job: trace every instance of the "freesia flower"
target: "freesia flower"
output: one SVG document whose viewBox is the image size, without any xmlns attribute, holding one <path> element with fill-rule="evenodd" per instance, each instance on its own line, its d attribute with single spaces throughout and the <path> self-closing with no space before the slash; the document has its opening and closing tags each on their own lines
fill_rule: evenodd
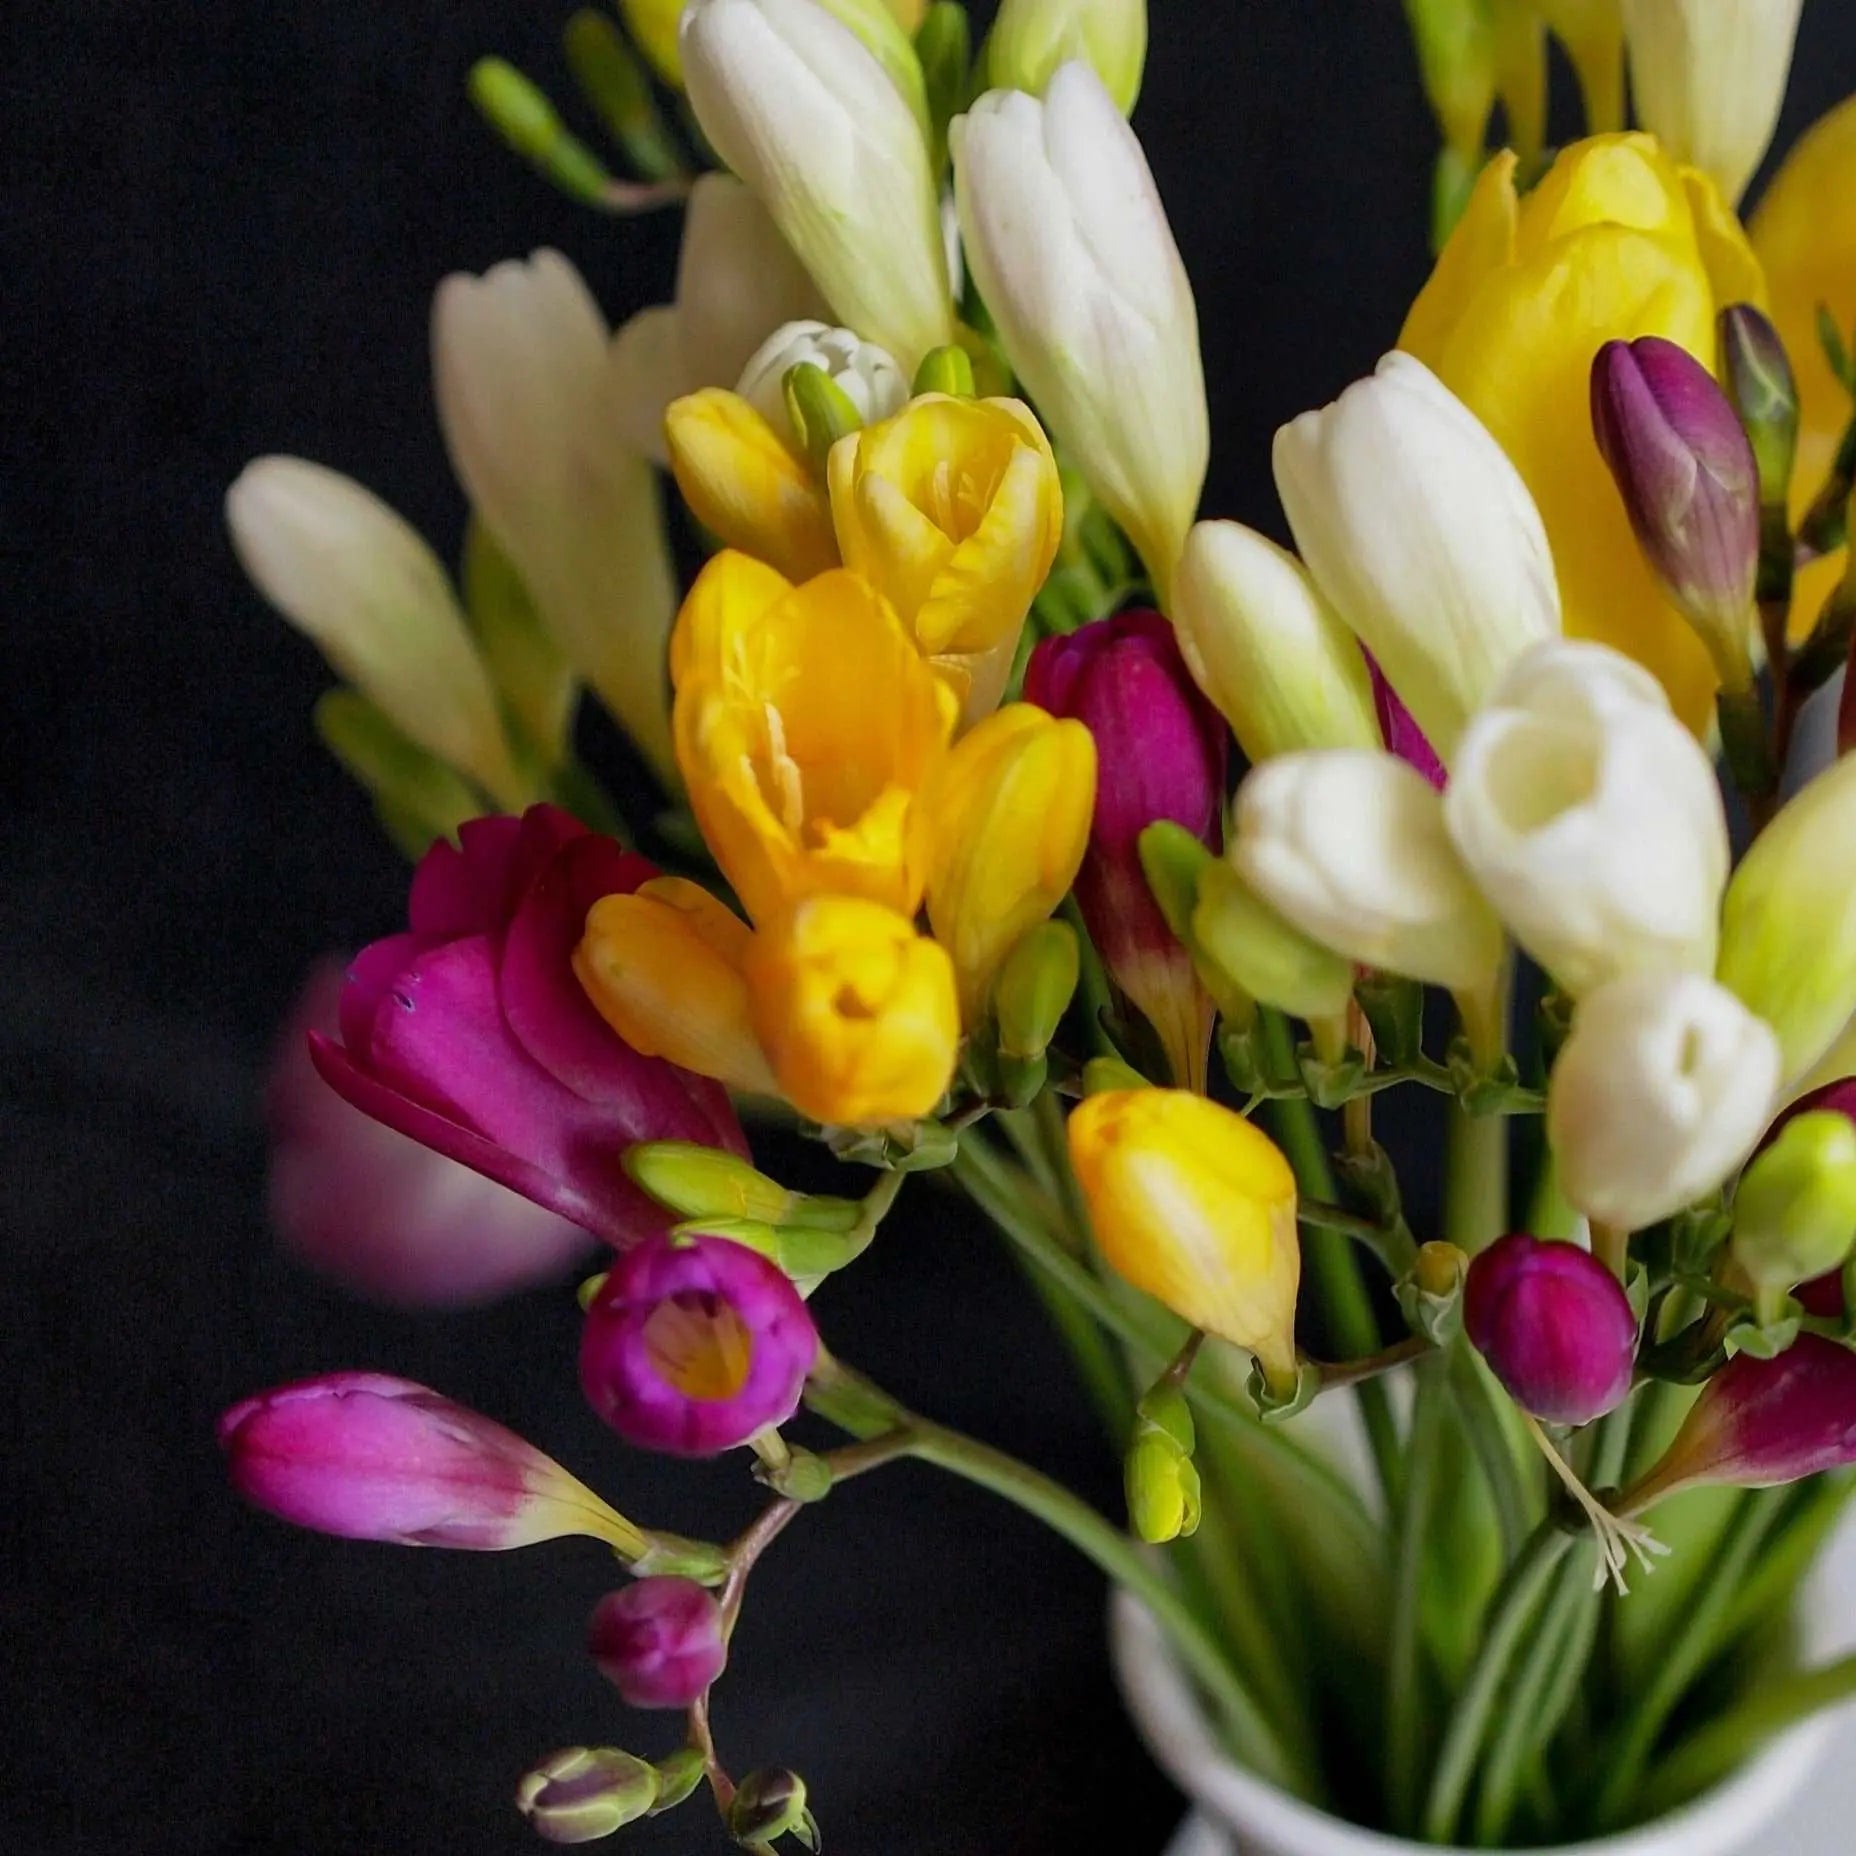
<svg viewBox="0 0 1856 1856">
<path fill-rule="evenodd" d="M 264 597 L 316 644 L 336 672 L 369 699 L 408 739 L 469 778 L 500 803 L 519 803 L 523 795 L 492 685 L 444 567 L 419 535 L 378 497 L 345 476 L 305 460 L 274 455 L 249 463 L 226 494 L 226 520 L 242 566 Z"/>
<path fill-rule="evenodd" d="M 558 1750 L 525 1775 L 516 1792 L 516 1806 L 533 1831 L 547 1842 L 570 1845 L 600 1840 L 647 1815 L 660 1796 L 661 1778 L 656 1768 L 634 1755 L 615 1748 L 570 1747 Z"/>
<path fill-rule="evenodd" d="M 1140 145 L 1092 68 L 1073 60 L 1051 77 L 1042 101 L 1019 91 L 993 91 L 981 97 L 950 129 L 960 224 L 969 265 L 1011 363 L 1062 449 L 1137 546 L 1163 605 L 1196 510 L 1209 454 L 1209 427 L 1194 297 Z"/>
<path fill-rule="evenodd" d="M 752 1022 L 782 1093 L 802 1114 L 823 1125 L 860 1126 L 915 1119 L 933 1112 L 952 1081 L 959 1046 L 960 1018 L 953 963 L 939 943 L 919 935 L 906 917 L 874 901 L 850 896 L 812 895 L 761 926 L 744 960 Z"/>
<path fill-rule="evenodd" d="M 1303 748 L 1372 747 L 1381 743 L 1367 661 L 1356 641 L 1295 556 L 1235 521 L 1206 521 L 1191 529 L 1176 579 L 1174 615 L 1181 652 L 1199 686 L 1224 715 L 1251 763 Z"/>
<path fill-rule="evenodd" d="M 750 355 L 734 384 L 737 392 L 753 406 L 791 448 L 798 449 L 801 435 L 793 431 L 783 390 L 790 369 L 799 365 L 815 367 L 842 391 L 865 426 L 896 415 L 909 400 L 908 381 L 887 351 L 847 330 L 813 319 L 797 319 L 781 325 Z"/>
<path fill-rule="evenodd" d="M 1134 611 L 1041 641 L 1034 652 L 1024 680 L 1027 700 L 1083 723 L 1096 742 L 1097 772 L 1094 819 L 1075 894 L 1086 925 L 1114 979 L 1158 1032 L 1176 1081 L 1198 1088 L 1203 1082 L 1212 1011 L 1185 949 L 1169 927 L 1148 885 L 1139 854 L 1140 833 L 1157 820 L 1171 820 L 1216 849 L 1223 803 L 1227 737 L 1219 717 L 1190 678 L 1171 625 L 1160 613 Z"/>
<path fill-rule="evenodd" d="M 1076 58 L 1089 63 L 1124 117 L 1131 114 L 1139 93 L 1148 42 L 1147 0 L 1002 0 L 986 47 L 986 75 L 991 84 L 1042 95 L 1060 66 Z"/>
<path fill-rule="evenodd" d="M 727 1644 L 719 1603 L 705 1587 L 686 1577 L 665 1575 L 644 1578 L 603 1597 L 595 1608 L 588 1627 L 588 1647 L 595 1664 L 631 1707 L 687 1709 L 707 1691 L 726 1666 Z"/>
<path fill-rule="evenodd" d="M 1300 1270 L 1295 1181 L 1287 1162 L 1262 1131 L 1234 1112 L 1186 1090 L 1134 1090 L 1089 1096 L 1069 1117 L 1069 1152 L 1102 1256 L 1114 1270 L 1200 1329 L 1253 1353 L 1274 1389 L 1293 1387 L 1297 1374 L 1293 1325 Z"/>
<path fill-rule="evenodd" d="M 1460 733 L 1514 657 L 1560 630 L 1559 595 L 1546 534 L 1528 489 L 1483 425 L 1427 368 L 1407 354 L 1391 354 L 1329 407 L 1303 414 L 1276 433 L 1273 456 L 1278 491 L 1303 559 L 1319 588 L 1378 663 L 1445 763 L 1451 763 Z"/>
<path fill-rule="evenodd" d="M 706 387 L 732 388 L 758 350 L 780 329 L 798 319 L 819 316 L 824 300 L 754 194 L 732 175 L 712 171 L 697 178 L 687 204 L 673 303 L 648 308 L 631 318 L 614 337 L 612 364 L 617 377 L 616 404 L 626 437 L 635 450 L 661 464 L 669 463 L 662 421 L 671 401 Z M 664 38 L 675 48 L 675 17 Z"/>
<path fill-rule="evenodd" d="M 973 728 L 949 754 L 929 795 L 934 847 L 926 900 L 935 935 L 955 963 L 965 1023 L 975 1023 L 1000 964 L 1025 933 L 1052 913 L 1071 889 L 1088 844 L 1096 784 L 1096 748 L 1090 732 L 1081 722 L 1055 719 L 1028 701 L 1001 709 Z"/>
<path fill-rule="evenodd" d="M 1375 714 L 1382 742 L 1386 750 L 1415 769 L 1435 790 L 1442 792 L 1448 786 L 1448 773 L 1433 747 L 1374 659 L 1366 653 L 1367 666 L 1372 686 Z"/>
<path fill-rule="evenodd" d="M 1662 1459 L 1620 1500 L 1622 1511 L 1641 1512 L 1681 1489 L 1710 1483 L 1754 1488 L 1778 1486 L 1856 1462 L 1856 1351 L 1821 1336 L 1805 1332 L 1773 1359 L 1739 1353 L 1709 1379 Z"/>
<path fill-rule="evenodd" d="M 329 960 L 314 968 L 276 1043 L 264 1099 L 270 1141 L 269 1204 L 271 1219 L 285 1248 L 316 1272 L 366 1297 L 409 1307 L 470 1305 L 560 1278 L 593 1242 L 585 1230 L 353 1107 L 323 1081 L 309 1058 L 308 1033 L 334 1034 L 344 977 L 340 964 Z"/>
<path fill-rule="evenodd" d="M 1698 974 L 1649 971 L 1616 978 L 1583 997 L 1550 1078 L 1546 1127 L 1567 1201 L 1592 1220 L 1630 1231 L 1669 1217 L 1721 1184 L 1751 1152 L 1771 1114 L 1779 1082 L 1779 1047 L 1770 1028 L 1721 987 Z"/>
<path fill-rule="evenodd" d="M 1622 0 L 1633 98 L 1639 119 L 1676 159 L 1707 174 L 1730 209 L 1737 204 L 1771 142 L 1787 84 L 1802 0 Z"/>
<path fill-rule="evenodd" d="M 1607 1266 L 1581 1246 L 1515 1233 L 1503 1237 L 1472 1258 L 1465 1282 L 1463 1310 L 1466 1334 L 1503 1386 L 1523 1409 L 1548 1422 L 1582 1426 L 1614 1409 L 1631 1389 L 1638 1324 L 1622 1285 Z"/>
<path fill-rule="evenodd" d="M 698 821 L 718 863 L 754 921 L 764 921 L 801 896 L 827 891 L 870 898 L 910 915 L 921 902 L 930 852 L 929 819 L 920 798 L 949 743 L 957 714 L 957 699 L 921 657 L 888 603 L 866 581 L 847 571 L 830 572 L 796 587 L 744 556 L 726 551 L 709 562 L 684 604 L 672 650 L 678 757 Z"/>
<path fill-rule="evenodd" d="M 288 1385 L 245 1399 L 222 1416 L 217 1430 L 233 1484 L 246 1500 L 296 1525 L 347 1538 L 494 1552 L 575 1534 L 602 1539 L 626 1557 L 638 1557 L 647 1544 L 638 1531 L 557 1464 L 508 1430 L 412 1382 L 370 1372 L 344 1372 Z"/>
<path fill-rule="evenodd" d="M 842 323 L 887 349 L 910 375 L 928 352 L 953 340 L 954 324 L 938 205 L 921 118 L 859 35 L 810 0 L 691 0 L 682 23 L 680 45 L 688 94 L 704 133 L 728 166 L 756 193 Z"/>
<path fill-rule="evenodd" d="M 924 655 L 945 665 L 966 683 L 966 713 L 971 720 L 996 708 L 1029 609 L 1053 562 L 1063 529 L 1063 503 L 1055 459 L 1038 421 L 1020 401 L 926 394 L 892 418 L 841 439 L 832 450 L 828 469 L 832 515 L 844 563 L 883 591 Z"/>
<path fill-rule="evenodd" d="M 1727 826 L 1714 767 L 1705 751 L 1670 711 L 1660 685 L 1642 667 L 1601 645 L 1564 641 L 1537 648 L 1513 664 L 1463 738 L 1442 808 L 1446 826 L 1470 873 L 1522 946 L 1575 998 L 1623 972 L 1642 970 L 1714 971 L 1721 895 L 1730 863 Z"/>
<path fill-rule="evenodd" d="M 776 1264 L 739 1244 L 713 1236 L 656 1237 L 620 1258 L 588 1308 L 580 1355 L 581 1386 L 596 1413 L 627 1442 L 680 1456 L 710 1456 L 732 1448 L 793 1416 L 818 1349 L 818 1336 L 800 1294 Z"/>
<path fill-rule="evenodd" d="M 1723 909 L 1719 979 L 1750 1008 L 1773 1026 L 1783 1048 L 1785 1077 L 1789 1081 L 1807 1073 L 1856 1016 L 1856 858 L 1856 756 L 1848 756 L 1806 784 L 1759 835 L 1729 882 Z"/>
<path fill-rule="evenodd" d="M 1715 353 L 1715 313 L 1727 304 L 1763 298 L 1761 273 L 1736 223 L 1705 176 L 1680 168 L 1645 135 L 1599 135 L 1570 145 L 1524 199 L 1517 193 L 1514 156 L 1496 155 L 1475 184 L 1467 209 L 1407 318 L 1398 345 L 1426 363 L 1487 427 L 1518 471 L 1546 528 L 1568 635 L 1611 644 L 1657 674 L 1682 720 L 1699 731 L 1711 705 L 1715 679 L 1706 651 L 1655 584 L 1585 422 L 1567 414 L 1587 397 L 1592 361 L 1604 341 L 1659 335 L 1708 360 Z M 1411 701 L 1397 662 L 1384 660 L 1395 687 Z"/>
<path fill-rule="evenodd" d="M 622 379 L 601 313 L 577 271 L 560 254 L 543 249 L 524 262 L 500 263 L 480 278 L 456 273 L 440 284 L 432 311 L 433 361 L 440 419 L 455 469 L 477 514 L 514 566 L 560 647 L 662 776 L 673 775 L 662 654 L 676 600 L 658 489 L 651 465 L 627 440 Z"/>
<path fill-rule="evenodd" d="M 740 1128 L 723 1092 L 713 1083 L 630 1049 L 601 1021 L 575 978 L 571 962 L 588 909 L 603 895 L 633 890 L 656 874 L 649 863 L 544 805 L 518 819 L 490 817 L 463 827 L 458 848 L 442 841 L 425 856 L 412 879 L 407 931 L 375 942 L 355 958 L 340 1003 L 341 1041 L 311 1033 L 311 1054 L 323 1078 L 355 1107 L 617 1245 L 662 1228 L 663 1217 L 626 1177 L 620 1160 L 629 1141 L 677 1137 L 744 1150 Z"/>
</svg>

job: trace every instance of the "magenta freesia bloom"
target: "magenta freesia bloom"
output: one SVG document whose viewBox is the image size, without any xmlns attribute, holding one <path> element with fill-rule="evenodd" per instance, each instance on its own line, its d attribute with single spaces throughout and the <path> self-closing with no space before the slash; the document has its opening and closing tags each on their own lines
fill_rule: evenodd
<svg viewBox="0 0 1856 1856">
<path fill-rule="evenodd" d="M 1663 1458 L 1626 1497 L 1628 1508 L 1639 1511 L 1679 1489 L 1705 1483 L 1769 1488 L 1856 1462 L 1856 1352 L 1826 1337 L 1805 1332 L 1772 1360 L 1737 1354 L 1709 1379 Z"/>
<path fill-rule="evenodd" d="M 486 1301 L 562 1276 L 595 1242 L 585 1230 L 354 1108 L 324 1082 L 311 1061 L 307 1033 L 335 1031 L 344 970 L 329 960 L 313 969 L 275 1048 L 264 1103 L 271 1139 L 269 1198 L 272 1220 L 285 1247 L 314 1271 L 374 1300 L 405 1306 L 462 1306 Z"/>
<path fill-rule="evenodd" d="M 1630 1390 L 1637 1338 L 1637 1321 L 1620 1282 L 1602 1262 L 1577 1245 L 1516 1233 L 1499 1239 L 1471 1261 L 1464 1292 L 1464 1329 L 1499 1381 L 1523 1409 L 1548 1422 L 1581 1426 L 1614 1409 Z"/>
<path fill-rule="evenodd" d="M 1395 691 L 1371 652 L 1364 652 L 1372 684 L 1377 718 L 1385 748 L 1420 773 L 1434 789 L 1441 791 L 1447 786 L 1447 772 L 1428 739 Z"/>
<path fill-rule="evenodd" d="M 588 1649 L 597 1665 L 631 1707 L 685 1710 L 702 1696 L 722 1672 L 728 1656 L 720 1606 L 712 1593 L 692 1580 L 678 1575 L 644 1578 L 601 1599 L 589 1622 Z"/>
<path fill-rule="evenodd" d="M 245 1499 L 288 1522 L 339 1537 L 495 1552 L 568 1535 L 591 1535 L 633 1553 L 643 1544 L 634 1529 L 559 1465 L 512 1432 L 416 1383 L 369 1372 L 340 1372 L 262 1392 L 229 1409 L 217 1429 L 232 1482 Z"/>
<path fill-rule="evenodd" d="M 1176 822 L 1215 850 L 1221 834 L 1228 738 L 1223 720 L 1198 688 L 1185 665 L 1171 623 L 1158 612 L 1137 609 L 1039 642 L 1026 669 L 1024 697 L 1055 715 L 1082 721 L 1097 744 L 1098 780 L 1090 843 L 1074 889 L 1088 930 L 1116 981 L 1153 1024 L 1164 1042 L 1178 1082 L 1197 1084 L 1201 1079 L 1211 1022 L 1208 1003 L 1147 885 L 1137 849 L 1141 831 L 1158 820 Z"/>
<path fill-rule="evenodd" d="M 643 1447 L 692 1458 L 717 1454 L 792 1416 L 817 1353 L 818 1338 L 808 1310 L 789 1278 L 772 1261 L 728 1239 L 698 1235 L 651 1238 L 618 1260 L 588 1310 L 580 1356 L 581 1387 L 596 1413 L 622 1437 Z"/>
<path fill-rule="evenodd" d="M 411 884 L 408 931 L 372 943 L 352 962 L 339 1007 L 341 1042 L 312 1032 L 311 1055 L 322 1076 L 356 1108 L 620 1247 L 664 1228 L 664 1216 L 624 1175 L 624 1148 L 641 1140 L 682 1139 L 746 1152 L 738 1122 L 721 1085 L 631 1050 L 590 1006 L 570 962 L 591 905 L 604 895 L 630 892 L 656 874 L 652 865 L 550 806 L 536 806 L 521 818 L 487 817 L 462 826 L 457 848 L 441 840 L 422 859 Z"/>
<path fill-rule="evenodd" d="M 1754 453 L 1739 416 L 1707 367 L 1676 343 L 1647 335 L 1632 342 L 1607 341 L 1594 360 L 1590 384 L 1592 422 L 1597 443 L 1617 483 L 1635 535 L 1657 574 L 1678 606 L 1729 626 L 1744 627 L 1752 603 L 1759 547 L 1759 482 Z"/>
</svg>

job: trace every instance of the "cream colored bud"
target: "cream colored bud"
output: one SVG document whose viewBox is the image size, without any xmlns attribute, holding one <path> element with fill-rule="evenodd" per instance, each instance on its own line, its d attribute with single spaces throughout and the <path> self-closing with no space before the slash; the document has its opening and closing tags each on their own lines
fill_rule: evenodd
<svg viewBox="0 0 1856 1856">
<path fill-rule="evenodd" d="M 1779 1084 L 1780 1054 L 1772 1029 L 1714 981 L 1691 973 L 1641 972 L 1611 981 L 1583 998 L 1550 1078 L 1547 1131 L 1568 1203 L 1595 1221 L 1630 1231 L 1669 1217 L 1720 1185 L 1751 1152 L 1771 1116 Z"/>
<path fill-rule="evenodd" d="M 795 320 L 774 331 L 747 361 L 735 389 L 792 448 L 799 449 L 799 437 L 792 430 L 783 386 L 789 369 L 800 364 L 817 368 L 844 393 L 866 427 L 897 414 L 909 400 L 909 384 L 888 352 L 846 330 L 815 320 Z"/>
<path fill-rule="evenodd" d="M 1131 113 L 1139 93 L 1148 43 L 1147 0 L 1002 0 L 986 49 L 986 75 L 990 84 L 1042 95 L 1056 71 L 1066 62 L 1078 58 L 1090 64 L 1124 117 Z"/>
</svg>

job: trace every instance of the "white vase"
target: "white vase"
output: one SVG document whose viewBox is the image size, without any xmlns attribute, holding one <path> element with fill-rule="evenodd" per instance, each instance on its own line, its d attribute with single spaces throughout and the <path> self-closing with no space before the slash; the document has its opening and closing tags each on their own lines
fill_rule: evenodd
<svg viewBox="0 0 1856 1856">
<path fill-rule="evenodd" d="M 1185 1833 L 1181 1847 L 1201 1856 L 1360 1856 L 1448 1856 L 1452 1853 L 1352 1825 L 1297 1800 L 1232 1763 L 1216 1742 L 1193 1687 L 1177 1665 L 1155 1621 L 1133 1597 L 1118 1591 L 1111 1604 L 1110 1635 L 1117 1678 L 1134 1723 L 1153 1756 L 1199 1810 L 1199 1822 Z M 1854 1844 L 1849 1826 L 1856 1821 L 1856 1759 L 1841 1758 L 1812 1778 L 1834 1735 L 1843 1749 L 1856 1752 L 1848 1714 L 1820 1716 L 1789 1731 L 1722 1785 L 1666 1818 L 1613 1837 L 1533 1852 L 1531 1856 L 1741 1856 L 1757 1842 L 1773 1856 L 1846 1856 Z M 1856 1642 L 1856 1522 L 1855 1517 L 1842 1528 L 1815 1574 L 1805 1597 L 1806 1639 L 1819 1659 L 1846 1653 Z"/>
</svg>

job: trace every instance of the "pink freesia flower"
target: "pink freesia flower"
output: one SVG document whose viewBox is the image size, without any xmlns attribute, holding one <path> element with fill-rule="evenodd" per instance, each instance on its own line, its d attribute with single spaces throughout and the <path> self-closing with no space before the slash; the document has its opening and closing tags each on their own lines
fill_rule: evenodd
<svg viewBox="0 0 1856 1856">
<path fill-rule="evenodd" d="M 347 1102 L 619 1247 L 665 1227 L 662 1213 L 626 1178 L 621 1161 L 626 1146 L 641 1140 L 682 1139 L 746 1152 L 738 1122 L 721 1085 L 631 1050 L 590 1006 L 570 962 L 591 905 L 605 895 L 631 892 L 656 873 L 651 864 L 550 806 L 535 806 L 520 819 L 490 816 L 464 825 L 456 848 L 442 840 L 421 860 L 411 886 L 408 930 L 371 944 L 353 961 L 339 1005 L 340 1042 L 312 1031 L 309 1041 L 315 1067 Z"/>
<path fill-rule="evenodd" d="M 218 1435 L 232 1482 L 245 1499 L 286 1521 L 339 1537 L 493 1552 L 569 1535 L 590 1535 L 634 1556 L 645 1545 L 637 1531 L 559 1465 L 507 1429 L 412 1382 L 369 1372 L 340 1372 L 260 1393 L 229 1409 L 219 1421 Z"/>
<path fill-rule="evenodd" d="M 1141 831 L 1159 819 L 1177 823 L 1215 849 L 1220 839 L 1228 742 L 1226 726 L 1186 669 L 1171 622 L 1158 612 L 1137 609 L 1043 640 L 1032 653 L 1024 684 L 1025 698 L 1057 716 L 1081 720 L 1095 739 L 1099 774 L 1090 842 L 1074 890 L 1088 930 L 1116 982 L 1159 1031 L 1178 1082 L 1195 1086 L 1202 1082 L 1211 1022 L 1210 1006 L 1193 973 L 1189 955 L 1172 934 L 1146 882 L 1137 850 Z"/>
<path fill-rule="evenodd" d="M 1447 772 L 1425 734 L 1399 697 L 1372 654 L 1365 652 L 1382 739 L 1387 750 L 1419 772 L 1434 789 L 1441 791 L 1447 786 Z"/>
<path fill-rule="evenodd" d="M 461 1306 L 487 1301 L 562 1276 L 595 1242 L 583 1229 L 358 1110 L 325 1084 L 311 1061 L 306 1035 L 334 1033 L 345 974 L 330 960 L 313 969 L 277 1044 L 264 1101 L 271 1137 L 269 1194 L 271 1217 L 285 1246 L 311 1269 L 368 1298 L 403 1306 Z"/>
<path fill-rule="evenodd" d="M 722 1673 L 728 1656 L 719 1603 L 707 1589 L 685 1576 L 657 1576 L 640 1580 L 601 1599 L 589 1623 L 588 1648 L 596 1664 L 630 1706 L 641 1708 L 688 1709 Z"/>
<path fill-rule="evenodd" d="M 698 1235 L 648 1240 L 617 1261 L 588 1310 L 580 1356 L 581 1387 L 596 1413 L 622 1437 L 645 1448 L 696 1457 L 721 1453 L 792 1416 L 817 1353 L 818 1337 L 806 1305 L 785 1273 L 766 1257 L 728 1239 Z"/>
</svg>

